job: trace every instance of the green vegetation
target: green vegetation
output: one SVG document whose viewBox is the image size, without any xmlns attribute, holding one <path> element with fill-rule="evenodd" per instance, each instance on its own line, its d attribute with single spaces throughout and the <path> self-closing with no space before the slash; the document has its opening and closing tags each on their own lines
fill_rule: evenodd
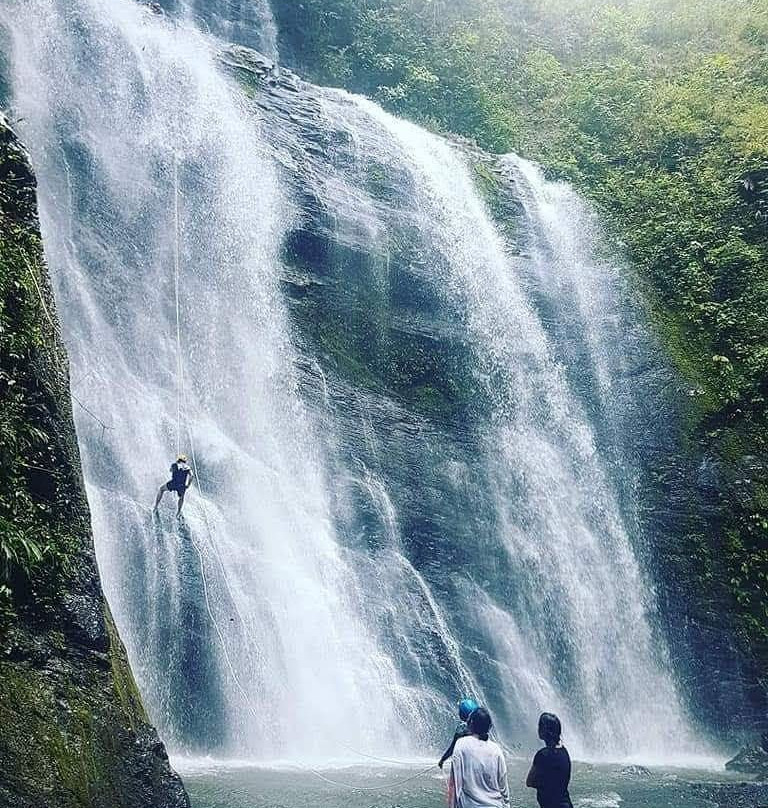
<svg viewBox="0 0 768 808">
<path fill-rule="evenodd" d="M 187 805 L 180 781 L 170 771 L 165 753 L 147 720 L 125 653 L 100 590 L 70 408 L 66 357 L 59 341 L 37 223 L 35 183 L 25 155 L 10 131 L 0 119 L 0 726 L 0 804 L 31 808 L 44 805 L 65 808 L 134 808 L 149 805 Z"/>
<path fill-rule="evenodd" d="M 275 5 L 289 53 L 297 67 L 313 79 L 368 94 L 393 111 L 438 130 L 468 136 L 490 151 L 516 151 L 543 164 L 552 175 L 569 179 L 599 206 L 607 229 L 621 242 L 649 307 L 651 319 L 687 387 L 685 444 L 691 457 L 712 457 L 721 474 L 717 519 L 688 538 L 692 557 L 704 548 L 718 556 L 716 579 L 702 563 L 701 584 L 724 588 L 732 599 L 738 635 L 761 671 L 768 670 L 768 282 L 768 4 L 762 0 L 430 0 L 305 0 Z"/>
<path fill-rule="evenodd" d="M 24 158 L 7 130 L 1 129 L 0 136 L 0 605 L 7 609 L 12 598 L 18 603 L 30 599 L 33 589 L 42 606 L 55 584 L 57 574 L 80 538 L 72 526 L 85 527 L 76 509 L 82 505 L 68 458 L 69 442 L 61 439 L 57 415 L 62 402 L 67 402 L 67 378 L 57 368 L 66 368 L 66 360 L 60 352 L 43 296 L 49 292 L 42 266 L 42 250 L 36 221 L 34 185 Z M 35 590 L 35 571 L 45 570 L 38 582 L 46 585 Z"/>
</svg>

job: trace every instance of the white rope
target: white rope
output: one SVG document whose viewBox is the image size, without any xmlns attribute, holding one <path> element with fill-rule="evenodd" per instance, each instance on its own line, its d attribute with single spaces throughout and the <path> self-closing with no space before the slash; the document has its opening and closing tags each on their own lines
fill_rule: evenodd
<svg viewBox="0 0 768 808">
<path fill-rule="evenodd" d="M 177 457 L 181 452 L 181 432 L 184 384 L 183 362 L 181 336 L 180 290 L 180 273 L 181 269 L 180 248 L 180 197 L 178 175 L 179 155 L 175 152 L 173 177 L 174 195 L 174 277 L 176 332 L 177 374 L 177 404 L 176 447 Z M 205 505 L 205 496 L 197 464 L 191 430 L 187 424 L 187 435 L 189 442 L 194 474 L 201 496 L 204 517 L 211 547 L 220 567 L 229 596 L 243 628 L 247 630 L 247 626 L 230 586 L 221 556 L 213 539 L 213 534 Z"/>
<path fill-rule="evenodd" d="M 174 282 L 176 329 L 177 379 L 177 399 L 176 444 L 177 458 L 181 453 L 181 434 L 184 380 L 183 369 L 181 332 L 180 281 L 181 262 L 180 257 L 180 216 L 178 170 L 179 156 L 175 152 L 173 168 L 174 210 Z M 190 532 L 190 540 L 199 558 L 200 569 L 206 607 L 209 617 L 218 637 L 226 662 L 236 686 L 241 692 L 254 716 L 258 718 L 258 714 L 253 709 L 248 696 L 238 677 L 228 651 L 224 636 L 213 612 L 210 600 L 203 553 Z M 195 479 L 201 494 L 201 506 L 210 544 L 218 558 L 206 506 L 204 493 L 195 455 L 191 432 L 187 424 L 187 433 L 190 444 L 190 451 Z M 235 609 L 242 620 L 225 575 L 224 579 Z"/>
<path fill-rule="evenodd" d="M 362 752 L 347 744 L 342 742 L 341 745 L 348 750 L 361 757 L 379 762 L 396 765 L 407 766 L 412 766 L 414 761 L 407 761 L 396 759 L 382 757 Z"/>
<path fill-rule="evenodd" d="M 180 284 L 181 263 L 180 258 L 180 212 L 179 207 L 178 154 L 174 154 L 173 184 L 174 190 L 174 281 L 176 332 L 177 376 L 177 400 L 176 445 L 177 457 L 181 452 L 181 435 L 183 390 L 184 384 L 181 333 Z M 223 652 L 224 658 L 235 685 L 243 697 L 248 711 L 258 721 L 263 720 L 253 705 L 250 695 L 242 685 L 229 654 L 224 636 L 212 609 L 203 553 L 190 531 L 189 538 L 198 557 L 205 604 L 208 615 L 216 633 Z M 187 435 L 189 442 L 193 473 L 200 493 L 201 506 L 209 544 L 221 568 L 223 579 L 233 606 L 244 628 L 248 629 L 229 584 L 223 562 L 215 542 L 206 504 L 205 492 L 196 459 L 194 444 L 190 427 L 186 424 Z M 383 785 L 371 787 L 358 786 L 333 779 L 310 767 L 291 766 L 312 774 L 319 779 L 334 786 L 365 792 L 383 791 L 417 779 L 435 768 L 435 764 L 409 777 L 400 779 Z M 377 759 L 373 756 L 355 752 L 365 757 Z"/>
<path fill-rule="evenodd" d="M 210 601 L 203 554 L 190 532 L 190 540 L 198 556 L 207 612 L 217 634 L 228 667 L 234 683 L 242 695 L 248 712 L 259 722 L 262 718 L 254 707 L 250 695 L 243 686 L 236 672 L 228 652 L 225 640 L 214 615 Z M 370 787 L 359 786 L 330 778 L 311 767 L 293 765 L 290 767 L 309 774 L 329 784 L 355 791 L 366 792 L 384 791 L 404 784 L 423 776 L 436 767 L 435 763 L 427 768 L 411 776 L 399 779 L 386 784 Z M 200 491 L 202 508 L 210 543 L 223 568 L 223 563 L 216 550 L 205 502 L 205 497 L 197 465 L 191 431 L 187 428 L 190 445 L 190 455 L 197 484 Z M 372 759 L 386 760 L 348 748 L 355 753 Z M 240 613 L 235 604 L 235 609 Z"/>
<path fill-rule="evenodd" d="M 242 695 L 250 712 L 256 720 L 262 720 L 253 706 L 249 695 L 241 683 L 230 658 L 223 635 L 214 616 L 210 603 L 203 559 L 203 555 L 190 533 L 190 538 L 200 559 L 201 574 L 208 613 L 218 635 L 229 671 L 236 686 Z M 198 468 L 190 429 L 187 426 L 187 432 L 190 443 L 190 454 L 195 477 L 200 494 L 201 507 L 210 545 L 222 568 L 223 578 L 228 591 L 234 608 L 245 628 L 245 623 L 237 605 L 228 583 L 226 574 L 213 537 L 213 533 L 206 506 L 205 496 Z"/>
<path fill-rule="evenodd" d="M 190 532 L 190 540 L 198 556 L 204 593 L 204 597 L 207 611 L 212 624 L 216 632 L 228 667 L 233 680 L 236 686 L 243 696 L 250 711 L 255 718 L 259 718 L 258 714 L 252 705 L 248 694 L 242 685 L 238 677 L 228 652 L 226 643 L 223 634 L 215 617 L 211 606 L 207 581 L 205 570 L 204 557 L 197 543 Z"/>
<path fill-rule="evenodd" d="M 227 572 L 216 542 L 206 506 L 206 497 L 202 477 L 197 466 L 194 441 L 188 422 L 186 427 L 194 475 L 201 499 L 201 505 L 208 538 L 208 542 L 221 571 L 225 587 L 229 596 L 230 601 L 247 637 L 248 631 L 248 626 L 229 583 Z"/>
<path fill-rule="evenodd" d="M 234 683 L 242 695 L 248 712 L 259 722 L 262 718 L 253 705 L 250 695 L 243 686 L 236 672 L 228 652 L 225 640 L 213 612 L 210 601 L 203 554 L 190 533 L 190 540 L 198 556 L 207 612 L 217 634 L 228 667 Z M 437 764 L 432 764 L 427 768 L 411 776 L 403 778 L 381 785 L 369 787 L 359 786 L 330 778 L 312 767 L 292 765 L 291 768 L 310 774 L 329 784 L 355 791 L 364 792 L 386 791 L 417 779 L 433 770 Z M 213 534 L 205 504 L 205 496 L 197 464 L 191 432 L 187 426 L 187 431 L 190 442 L 190 455 L 197 484 L 200 491 L 202 509 L 210 544 L 221 565 L 226 584 L 226 575 L 213 538 Z M 350 751 L 367 758 L 394 763 L 405 763 L 404 762 L 380 758 L 360 752 L 345 744 Z M 242 618 L 230 590 L 230 596 L 238 614 Z"/>
<path fill-rule="evenodd" d="M 181 451 L 181 417 L 183 377 L 180 312 L 180 227 L 178 170 L 179 156 L 174 152 L 173 174 L 174 196 L 174 281 L 176 328 L 177 378 L 177 408 L 176 431 L 176 448 L 177 458 Z"/>
<path fill-rule="evenodd" d="M 400 786 L 404 784 L 423 777 L 437 767 L 437 764 L 431 764 L 430 766 L 410 776 L 391 781 L 388 783 L 376 786 L 357 786 L 353 784 L 333 779 L 310 767 L 305 767 L 297 765 L 292 765 L 290 767 L 305 773 L 310 773 L 319 779 L 334 786 L 346 788 L 350 790 L 362 792 L 376 792 L 389 790 Z"/>
<path fill-rule="evenodd" d="M 211 622 L 215 629 L 228 667 L 234 683 L 242 695 L 247 709 L 254 719 L 261 722 L 262 718 L 254 707 L 250 695 L 242 685 L 229 655 L 224 638 L 212 609 L 205 570 L 204 557 L 199 546 L 190 533 L 190 540 L 198 556 L 206 608 Z M 424 776 L 435 768 L 437 764 L 433 764 L 411 776 L 380 785 L 371 787 L 359 786 L 330 778 L 312 767 L 294 765 L 290 767 L 300 771 L 311 774 L 322 781 L 335 786 L 358 792 L 372 792 L 385 791 L 402 785 Z M 190 451 L 198 487 L 201 492 L 201 499 L 204 518 L 212 546 L 214 546 L 203 493 L 200 478 L 198 474 L 194 449 L 190 445 Z M 357 754 L 376 760 L 386 760 L 365 754 L 351 748 L 346 747 Z"/>
</svg>

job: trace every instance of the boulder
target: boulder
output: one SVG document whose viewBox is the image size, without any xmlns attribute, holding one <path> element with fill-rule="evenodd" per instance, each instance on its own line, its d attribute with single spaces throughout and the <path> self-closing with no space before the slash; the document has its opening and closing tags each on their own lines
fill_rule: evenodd
<svg viewBox="0 0 768 808">
<path fill-rule="evenodd" d="M 733 771 L 745 774 L 755 775 L 760 779 L 764 779 L 768 780 L 768 753 L 762 744 L 755 744 L 743 748 L 730 760 L 725 765 L 726 770 Z M 763 737 L 764 744 L 767 739 Z"/>
<path fill-rule="evenodd" d="M 653 776 L 652 775 L 651 771 L 647 768 L 643 766 L 634 764 L 623 767 L 618 774 L 625 777 L 641 777 L 645 778 Z"/>
</svg>

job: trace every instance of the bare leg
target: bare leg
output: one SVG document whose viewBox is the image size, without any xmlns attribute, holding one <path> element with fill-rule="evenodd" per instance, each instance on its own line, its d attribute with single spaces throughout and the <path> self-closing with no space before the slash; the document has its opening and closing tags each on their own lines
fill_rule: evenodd
<svg viewBox="0 0 768 808">
<path fill-rule="evenodd" d="M 167 489 L 165 484 L 160 487 L 157 495 L 154 507 L 154 509 L 156 512 L 158 508 L 163 496 Z"/>
<path fill-rule="evenodd" d="M 178 501 L 177 516 L 180 516 L 183 505 L 186 492 L 186 488 L 178 492 L 178 497 L 179 495 Z"/>
</svg>

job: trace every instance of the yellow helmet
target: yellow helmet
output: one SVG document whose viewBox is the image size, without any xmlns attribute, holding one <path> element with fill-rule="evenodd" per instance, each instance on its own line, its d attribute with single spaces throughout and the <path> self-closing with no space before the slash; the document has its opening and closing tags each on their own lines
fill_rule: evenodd
<svg viewBox="0 0 768 808">
<path fill-rule="evenodd" d="M 177 458 L 177 462 L 181 462 L 186 463 L 188 459 L 186 454 L 179 454 Z"/>
</svg>

